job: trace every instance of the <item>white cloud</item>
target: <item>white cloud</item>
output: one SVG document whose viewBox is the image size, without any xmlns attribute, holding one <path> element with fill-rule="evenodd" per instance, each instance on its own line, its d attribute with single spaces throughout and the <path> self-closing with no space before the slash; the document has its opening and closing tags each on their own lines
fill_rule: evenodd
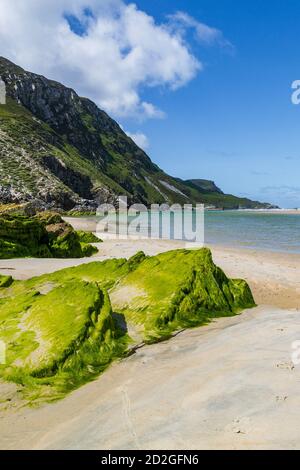
<svg viewBox="0 0 300 470">
<path fill-rule="evenodd" d="M 149 142 L 148 137 L 144 134 L 140 132 L 133 133 L 126 131 L 126 133 L 141 149 L 146 150 L 149 148 Z"/>
<path fill-rule="evenodd" d="M 165 114 L 153 104 L 143 100 L 142 96 L 144 87 L 164 86 L 174 90 L 184 85 L 194 78 L 203 65 L 191 52 L 185 40 L 181 26 L 170 28 L 169 20 L 164 24 L 157 24 L 153 18 L 142 11 L 135 4 L 126 4 L 121 0 L 0 0 L 0 54 L 30 70 L 60 81 L 76 89 L 78 93 L 89 97 L 108 112 L 117 117 L 128 116 L 158 118 L 162 118 Z M 66 14 L 70 15 L 82 24 L 84 32 L 81 36 L 73 32 L 66 18 Z M 217 33 L 210 33 L 211 28 L 199 24 L 201 36 L 208 39 Z M 188 16 L 179 18 L 182 23 L 187 21 Z"/>
<path fill-rule="evenodd" d="M 218 29 L 209 26 L 205 24 L 200 22 L 185 12 L 179 11 L 174 14 L 169 16 L 170 24 L 170 28 L 175 31 L 181 30 L 181 34 L 184 34 L 186 29 L 190 28 L 194 29 L 196 33 L 196 37 L 199 42 L 209 45 L 217 44 L 223 47 L 229 47 L 231 50 L 234 46 L 225 38 L 222 32 Z"/>
</svg>

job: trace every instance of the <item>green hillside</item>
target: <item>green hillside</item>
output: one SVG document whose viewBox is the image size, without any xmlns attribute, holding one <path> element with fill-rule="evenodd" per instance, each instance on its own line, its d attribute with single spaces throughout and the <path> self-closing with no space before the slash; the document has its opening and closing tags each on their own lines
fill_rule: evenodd
<svg viewBox="0 0 300 470">
<path fill-rule="evenodd" d="M 75 91 L 60 84 L 24 70 L 4 58 L 0 58 L 0 77 L 6 83 L 7 97 L 7 105 L 0 105 L 0 202 L 4 203 L 34 201 L 41 209 L 61 208 L 65 210 L 94 211 L 100 203 L 115 203 L 118 196 L 127 195 L 129 203 L 142 203 L 148 206 L 153 203 L 203 203 L 223 208 L 253 207 L 269 207 L 264 204 L 223 194 L 217 187 L 204 180 L 194 180 L 186 182 L 169 176 L 154 164 L 151 160 L 123 131 L 117 123 L 88 99 L 79 97 Z"/>
</svg>

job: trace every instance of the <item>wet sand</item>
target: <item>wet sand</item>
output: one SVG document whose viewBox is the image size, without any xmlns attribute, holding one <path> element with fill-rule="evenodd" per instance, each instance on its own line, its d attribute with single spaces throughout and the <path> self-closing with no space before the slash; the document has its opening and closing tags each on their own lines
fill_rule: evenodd
<svg viewBox="0 0 300 470">
<path fill-rule="evenodd" d="M 300 316 L 298 311 L 285 311 L 274 308 L 260 307 L 233 318 L 218 319 L 208 326 L 184 332 L 167 342 L 145 347 L 129 358 L 113 365 L 109 370 L 95 381 L 76 391 L 62 401 L 36 409 L 22 409 L 18 411 L 1 414 L 0 449 L 220 449 L 300 449 L 300 409 L 299 405 L 300 387 L 300 366 L 295 367 L 291 361 L 292 342 L 300 338 Z"/>
</svg>

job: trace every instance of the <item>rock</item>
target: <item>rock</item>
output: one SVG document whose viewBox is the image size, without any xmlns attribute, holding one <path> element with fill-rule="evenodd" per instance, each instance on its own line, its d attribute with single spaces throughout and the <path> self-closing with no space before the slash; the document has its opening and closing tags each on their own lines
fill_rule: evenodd
<svg viewBox="0 0 300 470">
<path fill-rule="evenodd" d="M 115 310 L 123 314 L 130 323 L 135 323 L 143 333 L 144 340 L 148 342 L 156 341 L 156 339 L 170 336 L 174 331 L 207 323 L 214 317 L 234 315 L 243 309 L 253 307 L 255 303 L 249 287 L 245 281 L 228 279 L 224 272 L 213 263 L 211 252 L 207 249 L 199 250 L 180 250 L 142 259 L 132 271 L 117 283 L 110 292 L 112 304 Z"/>
<path fill-rule="evenodd" d="M 8 346 L 6 365 L 0 365 L 0 375 L 7 380 L 14 381 L 26 387 L 27 398 L 31 389 L 35 397 L 44 393 L 47 399 L 60 396 L 93 377 L 107 366 L 115 355 L 122 355 L 126 344 L 126 337 L 118 331 L 113 320 L 111 307 L 108 295 L 94 283 L 85 282 L 80 280 L 72 280 L 61 285 L 55 286 L 47 293 L 43 295 L 38 291 L 34 290 L 13 297 L 9 296 L 2 298 L 1 309 L 1 338 Z"/>
<path fill-rule="evenodd" d="M 194 250 L 179 250 L 150 257 L 141 252 L 130 259 L 111 259 L 106 261 L 90 263 L 34 278 L 29 281 L 11 283 L 9 289 L 1 288 L 1 338 L 8 343 L 8 364 L 0 369 L 0 376 L 24 385 L 26 396 L 33 389 L 35 398 L 44 395 L 51 399 L 58 392 L 63 394 L 99 374 L 111 360 L 132 353 L 144 344 L 160 341 L 185 328 L 200 326 L 218 317 L 237 315 L 242 309 L 254 307 L 254 300 L 246 281 L 229 279 L 213 262 L 209 249 Z"/>
<path fill-rule="evenodd" d="M 12 276 L 6 276 L 0 275 L 0 288 L 5 288 L 10 287 L 13 282 L 13 280 Z"/>
<path fill-rule="evenodd" d="M 79 231 L 77 231 L 77 234 L 79 238 L 80 242 L 85 243 L 100 243 L 103 241 L 100 239 L 95 235 L 91 232 Z"/>
<path fill-rule="evenodd" d="M 60 215 L 56 213 L 47 212 L 39 213 L 33 217 L 26 217 L 27 206 L 16 206 L 15 211 L 11 211 L 0 216 L 0 259 L 4 259 L 29 256 L 34 257 L 50 258 L 54 257 L 59 258 L 78 258 L 92 255 L 99 250 L 86 242 L 82 242 L 76 231 L 62 219 Z"/>
</svg>

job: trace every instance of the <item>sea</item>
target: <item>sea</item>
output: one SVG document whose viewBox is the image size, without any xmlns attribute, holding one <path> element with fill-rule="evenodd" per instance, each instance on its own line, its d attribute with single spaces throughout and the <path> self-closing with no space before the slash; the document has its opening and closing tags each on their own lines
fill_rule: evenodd
<svg viewBox="0 0 300 470">
<path fill-rule="evenodd" d="M 205 212 L 205 243 L 241 248 L 299 254 L 300 252 L 300 214 L 290 213 L 275 212 L 245 211 L 209 211 Z"/>
<path fill-rule="evenodd" d="M 215 211 L 205 211 L 203 218 L 203 231 L 200 238 L 203 236 L 203 240 L 206 245 L 218 245 L 239 248 L 300 254 L 300 213 L 281 211 L 274 212 L 237 210 L 229 211 Z M 147 237 L 149 233 L 148 216 L 146 212 L 140 220 L 139 234 L 143 237 Z M 131 217 L 125 221 L 125 217 L 121 215 L 118 220 L 118 226 L 123 228 L 128 221 L 132 224 L 135 218 Z M 166 214 L 160 214 L 164 220 L 163 226 L 166 228 L 168 221 Z M 172 228 L 171 239 L 185 239 L 183 235 L 174 237 L 174 231 Z M 159 238 L 169 238 L 161 233 Z M 114 231 L 111 224 L 109 232 Z M 99 221 L 98 217 L 95 221 Z M 99 233 L 101 237 L 101 229 Z"/>
</svg>

